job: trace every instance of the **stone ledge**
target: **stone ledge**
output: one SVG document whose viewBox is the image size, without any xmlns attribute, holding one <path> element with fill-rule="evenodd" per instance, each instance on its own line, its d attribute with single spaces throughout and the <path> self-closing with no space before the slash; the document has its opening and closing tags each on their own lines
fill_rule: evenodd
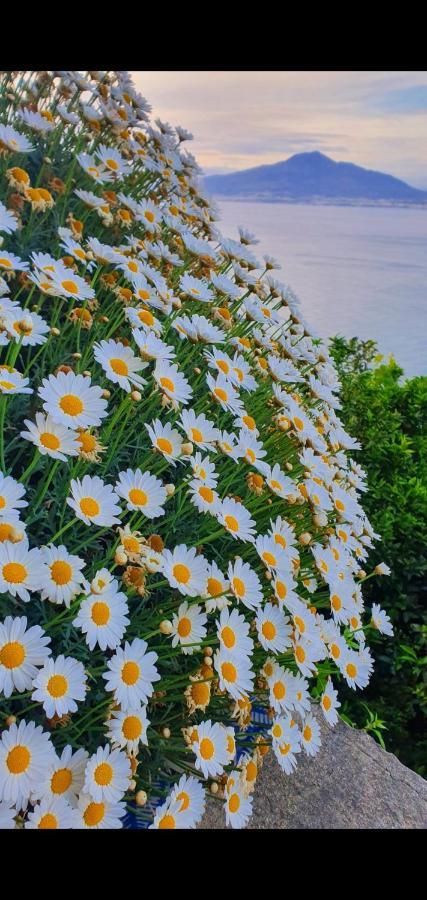
<svg viewBox="0 0 427 900">
<path fill-rule="evenodd" d="M 249 829 L 296 829 L 300 828 L 337 829 L 363 828 L 372 829 L 427 828 L 427 782 L 405 766 L 392 754 L 382 750 L 370 735 L 352 729 L 340 721 L 333 730 L 321 719 L 322 746 L 317 756 L 311 759 L 302 751 L 298 756 L 298 767 L 290 777 L 282 773 L 272 753 L 268 754 L 258 778 Z M 210 799 L 200 829 L 222 829 L 226 827 L 224 814 L 220 803 Z"/>
</svg>

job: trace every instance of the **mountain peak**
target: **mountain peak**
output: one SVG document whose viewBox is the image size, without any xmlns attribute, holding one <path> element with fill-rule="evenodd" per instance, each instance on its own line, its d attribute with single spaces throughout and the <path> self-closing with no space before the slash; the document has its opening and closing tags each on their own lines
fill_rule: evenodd
<svg viewBox="0 0 427 900">
<path fill-rule="evenodd" d="M 358 204 L 427 204 L 427 192 L 418 190 L 392 176 L 379 172 L 363 168 L 352 163 L 337 162 L 320 151 L 316 150 L 295 154 L 283 161 L 269 165 L 264 165 L 230 174 L 205 177 L 205 186 L 213 194 L 220 196 L 247 199 L 293 202 L 332 202 Z"/>
</svg>

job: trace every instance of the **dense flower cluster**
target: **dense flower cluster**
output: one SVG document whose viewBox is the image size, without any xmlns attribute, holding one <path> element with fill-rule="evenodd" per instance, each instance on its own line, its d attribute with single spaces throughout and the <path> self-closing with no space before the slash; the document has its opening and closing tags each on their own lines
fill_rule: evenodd
<svg viewBox="0 0 427 900">
<path fill-rule="evenodd" d="M 236 828 L 247 825 L 258 770 L 270 748 L 286 774 L 294 770 L 301 752 L 315 756 L 321 743 L 317 708 L 331 726 L 338 720 L 339 701 L 333 679 L 363 689 L 374 667 L 365 636 L 371 627 L 390 634 L 390 622 L 378 606 L 366 614 L 362 592 L 368 550 L 376 537 L 359 503 L 365 475 L 351 455 L 358 447 L 339 422 L 338 381 L 323 342 L 310 336 L 293 292 L 271 274 L 278 264 L 271 257 L 255 258 L 253 236 L 240 228 L 239 240 L 224 238 L 217 229 L 218 209 L 200 190 L 198 163 L 181 147 L 192 135 L 161 121 L 150 124 L 150 108 L 125 72 L 4 72 L 0 81 L 0 647 L 0 828 L 119 828 L 132 800 L 143 818 L 153 796 L 164 800 L 150 820 L 153 828 L 195 828 L 203 815 L 206 788 L 224 804 L 227 823 Z M 270 725 L 257 733 L 249 729 L 253 705 L 269 710 Z"/>
</svg>

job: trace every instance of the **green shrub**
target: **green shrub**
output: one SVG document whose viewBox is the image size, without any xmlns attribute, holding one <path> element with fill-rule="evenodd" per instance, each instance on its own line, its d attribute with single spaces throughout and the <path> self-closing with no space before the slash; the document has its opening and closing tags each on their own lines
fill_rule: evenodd
<svg viewBox="0 0 427 900">
<path fill-rule="evenodd" d="M 376 342 L 336 337 L 331 340 L 331 352 L 337 366 L 342 384 L 342 419 L 346 428 L 360 440 L 363 448 L 363 465 L 368 477 L 368 492 L 364 498 L 364 508 L 374 528 L 382 537 L 369 559 L 374 565 L 384 560 L 392 570 L 390 577 L 367 582 L 364 590 L 367 604 L 378 601 L 391 617 L 395 633 L 394 638 L 385 643 L 378 641 L 375 672 L 363 698 L 369 706 L 348 690 L 344 711 L 353 722 L 381 738 L 381 722 L 385 725 L 383 736 L 387 748 L 395 753 L 403 762 L 423 775 L 427 773 L 427 738 L 425 732 L 425 716 L 427 709 L 427 577 L 427 376 L 402 381 L 403 371 L 393 359 L 384 363 L 377 355 Z"/>
</svg>

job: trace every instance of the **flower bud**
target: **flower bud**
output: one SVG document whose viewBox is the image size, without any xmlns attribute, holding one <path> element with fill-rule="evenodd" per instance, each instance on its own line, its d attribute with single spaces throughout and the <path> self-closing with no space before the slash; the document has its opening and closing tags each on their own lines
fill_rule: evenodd
<svg viewBox="0 0 427 900">
<path fill-rule="evenodd" d="M 147 794 L 144 790 L 140 790 L 136 793 L 135 797 L 135 801 L 137 805 L 142 807 L 143 806 L 147 803 Z"/>
<path fill-rule="evenodd" d="M 302 545 L 307 545 L 311 542 L 312 538 L 312 536 L 309 532 L 305 532 L 300 535 L 299 539 L 299 543 Z"/>
<path fill-rule="evenodd" d="M 168 727 L 164 727 L 162 731 L 162 734 L 164 738 L 169 739 L 171 735 L 171 732 L 169 728 Z"/>
<path fill-rule="evenodd" d="M 162 620 L 159 626 L 159 629 L 162 634 L 168 635 L 172 633 L 172 628 L 173 630 L 172 623 L 168 620 Z"/>
<path fill-rule="evenodd" d="M 115 554 L 114 560 L 117 565 L 121 565 L 122 566 L 127 564 L 128 558 L 126 554 L 123 550 L 118 549 Z"/>
<path fill-rule="evenodd" d="M 135 390 L 131 392 L 131 399 L 136 402 L 137 402 L 141 401 L 142 397 L 141 393 L 139 391 Z"/>
<path fill-rule="evenodd" d="M 194 447 L 193 446 L 192 442 L 186 442 L 188 443 L 183 443 L 182 448 L 182 454 L 185 455 L 191 455 L 193 452 Z"/>
<path fill-rule="evenodd" d="M 56 337 L 60 336 L 60 331 L 59 329 L 55 327 L 51 327 L 50 332 L 51 335 Z"/>
<path fill-rule="evenodd" d="M 172 497 L 175 492 L 175 485 L 170 483 L 168 484 L 166 484 L 165 487 L 166 493 L 168 497 Z"/>
</svg>

